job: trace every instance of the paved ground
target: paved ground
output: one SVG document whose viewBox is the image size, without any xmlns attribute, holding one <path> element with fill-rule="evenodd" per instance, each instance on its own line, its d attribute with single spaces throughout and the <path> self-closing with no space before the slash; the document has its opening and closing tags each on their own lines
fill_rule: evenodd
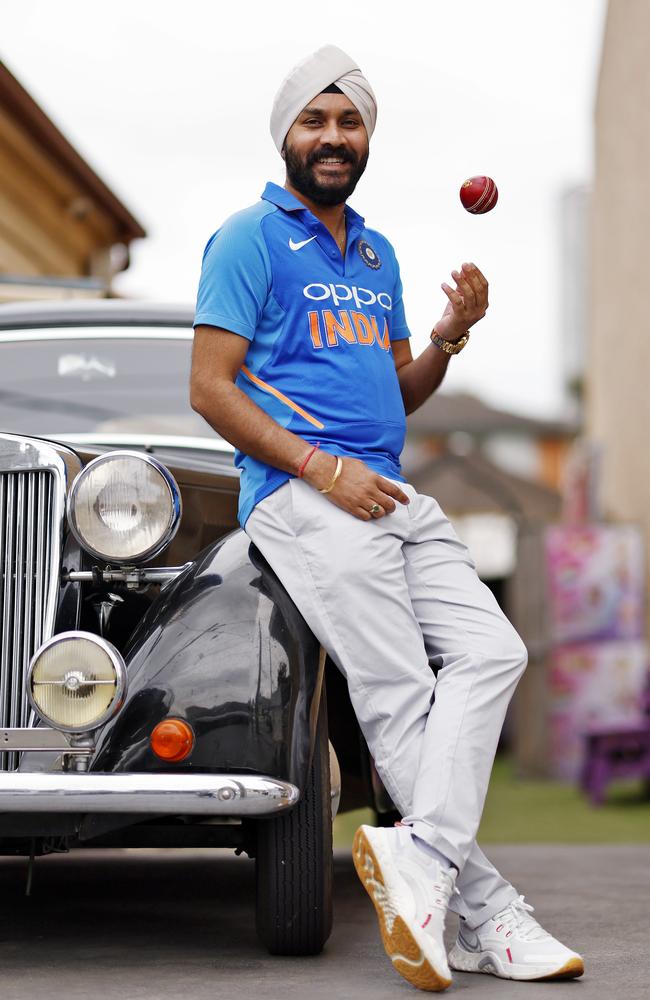
<svg viewBox="0 0 650 1000">
<path fill-rule="evenodd" d="M 380 946 L 372 909 L 346 855 L 337 855 L 335 929 L 324 954 L 316 959 L 272 959 L 258 946 L 254 932 L 252 863 L 227 852 L 108 852 L 48 857 L 37 862 L 32 897 L 24 897 L 25 861 L 0 858 L 0 997 L 4 1000 L 48 1000 L 52 997 L 135 1000 L 181 997 L 191 1000 L 278 1000 L 306 998 L 394 1000 L 420 995 L 392 971 Z M 611 1000 L 618 995 L 626 1000 L 646 1000 L 650 975 L 648 916 L 650 900 L 650 846 L 561 847 L 496 846 L 490 852 L 497 864 L 536 905 L 538 917 L 587 958 L 587 974 L 581 982 L 526 985 L 501 981 L 487 976 L 458 975 L 447 995 L 505 1000 Z"/>
</svg>

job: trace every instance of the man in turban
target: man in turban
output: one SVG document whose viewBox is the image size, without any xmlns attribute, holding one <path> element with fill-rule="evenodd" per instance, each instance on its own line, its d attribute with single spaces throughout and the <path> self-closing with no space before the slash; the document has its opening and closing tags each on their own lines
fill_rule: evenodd
<svg viewBox="0 0 650 1000">
<path fill-rule="evenodd" d="M 448 300 L 424 353 L 412 359 L 398 264 L 391 244 L 346 204 L 366 166 L 377 110 L 374 93 L 356 63 L 336 46 L 325 46 L 296 66 L 280 87 L 271 113 L 271 135 L 287 166 L 284 187 L 268 183 L 260 202 L 228 219 L 206 246 L 197 304 L 191 390 L 193 407 L 236 449 L 236 463 L 241 470 L 239 521 L 284 584 L 317 638 L 347 679 L 351 701 L 377 769 L 403 819 L 394 829 L 360 827 L 353 848 L 355 866 L 377 909 L 384 945 L 398 972 L 422 989 L 443 990 L 451 981 L 450 968 L 486 972 L 513 979 L 570 978 L 583 974 L 583 960 L 548 934 L 530 914 L 532 909 L 485 857 L 475 840 L 505 710 L 526 662 L 526 648 L 477 574 L 472 559 L 434 499 L 420 495 L 403 479 L 399 459 L 405 437 L 405 414 L 418 408 L 440 384 L 450 359 L 466 345 L 470 329 L 488 308 L 488 283 L 476 265 L 465 263 L 442 288 Z M 448 962 L 443 940 L 444 918 L 449 905 L 461 915 L 461 930 Z"/>
</svg>

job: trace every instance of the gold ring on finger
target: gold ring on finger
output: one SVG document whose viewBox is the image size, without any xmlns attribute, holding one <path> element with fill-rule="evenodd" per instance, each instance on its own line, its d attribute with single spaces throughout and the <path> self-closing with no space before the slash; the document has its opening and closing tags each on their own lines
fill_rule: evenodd
<svg viewBox="0 0 650 1000">
<path fill-rule="evenodd" d="M 378 513 L 382 510 L 381 506 L 377 503 L 374 503 L 370 509 L 369 510 L 369 514 L 374 514 Z"/>
</svg>

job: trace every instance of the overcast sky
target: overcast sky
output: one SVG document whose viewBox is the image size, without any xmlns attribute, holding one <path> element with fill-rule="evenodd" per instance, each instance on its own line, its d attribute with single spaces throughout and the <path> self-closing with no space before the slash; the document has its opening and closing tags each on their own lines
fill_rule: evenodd
<svg viewBox="0 0 650 1000">
<path fill-rule="evenodd" d="M 267 178 L 283 183 L 282 163 L 269 136 L 268 120 L 273 94 L 293 63 L 328 41 L 346 49 L 360 65 L 378 95 L 379 115 L 368 168 L 350 202 L 371 227 L 383 231 L 394 244 L 400 260 L 414 353 L 419 353 L 447 301 L 439 285 L 465 260 L 474 260 L 491 282 L 491 306 L 462 355 L 452 361 L 445 389 L 471 391 L 499 406 L 551 417 L 563 413 L 560 269 L 572 263 L 561 261 L 560 198 L 564 189 L 591 182 L 594 104 L 606 1 L 602 0 L 462 0 L 331 0 L 318 4 L 260 0 L 134 0 L 4 0 L 0 6 L 0 57 L 146 229 L 149 237 L 133 245 L 131 268 L 116 280 L 117 291 L 127 296 L 194 302 L 204 243 L 227 215 L 257 200 Z M 462 181 L 473 174 L 490 174 L 499 186 L 499 203 L 489 215 L 474 218 L 463 210 L 457 194 Z"/>
</svg>

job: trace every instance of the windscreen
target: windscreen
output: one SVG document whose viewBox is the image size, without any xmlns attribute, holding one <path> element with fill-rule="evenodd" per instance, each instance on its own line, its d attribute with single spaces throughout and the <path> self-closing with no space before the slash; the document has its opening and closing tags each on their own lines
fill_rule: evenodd
<svg viewBox="0 0 650 1000">
<path fill-rule="evenodd" d="M 95 330 L 49 331 L 16 334 L 17 339 L 9 339 L 5 332 L 0 339 L 0 431 L 47 437 L 69 433 L 128 434 L 152 434 L 215 438 L 215 433 L 189 405 L 189 384 L 192 340 L 166 335 L 121 333 L 113 335 Z"/>
</svg>

